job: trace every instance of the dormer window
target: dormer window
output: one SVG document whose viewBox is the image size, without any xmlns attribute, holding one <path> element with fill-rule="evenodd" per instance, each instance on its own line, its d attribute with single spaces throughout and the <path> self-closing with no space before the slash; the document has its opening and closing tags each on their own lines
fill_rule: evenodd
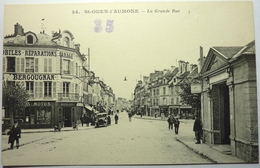
<svg viewBox="0 0 260 168">
<path fill-rule="evenodd" d="M 28 35 L 27 38 L 27 44 L 33 44 L 33 36 L 32 35 Z"/>
<path fill-rule="evenodd" d="M 174 78 L 174 84 L 176 82 L 176 78 Z"/>
<path fill-rule="evenodd" d="M 70 45 L 69 46 L 70 42 L 68 37 L 65 37 L 64 39 L 64 43 L 66 47 L 69 47 Z"/>
</svg>

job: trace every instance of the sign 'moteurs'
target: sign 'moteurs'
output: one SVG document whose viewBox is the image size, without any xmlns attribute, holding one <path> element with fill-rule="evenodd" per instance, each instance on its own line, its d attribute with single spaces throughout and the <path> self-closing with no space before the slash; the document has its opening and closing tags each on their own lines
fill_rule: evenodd
<svg viewBox="0 0 260 168">
<path fill-rule="evenodd" d="M 54 80 L 54 75 L 47 74 L 43 75 L 45 74 L 13 74 L 13 80 Z"/>
</svg>

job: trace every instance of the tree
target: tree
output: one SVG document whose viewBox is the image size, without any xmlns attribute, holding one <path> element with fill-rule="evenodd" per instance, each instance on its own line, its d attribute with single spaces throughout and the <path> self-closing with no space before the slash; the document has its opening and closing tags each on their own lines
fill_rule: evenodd
<svg viewBox="0 0 260 168">
<path fill-rule="evenodd" d="M 191 93 L 191 81 L 187 79 L 185 80 L 184 80 L 180 83 L 180 87 L 181 91 L 178 93 L 181 98 L 180 102 L 184 104 L 186 104 L 192 106 L 193 109 L 196 109 L 196 112 L 199 113 L 201 105 L 200 94 L 198 93 Z"/>
<path fill-rule="evenodd" d="M 6 84 L 6 82 L 3 86 L 3 97 L 2 101 L 4 109 L 5 109 L 6 113 L 10 115 L 10 121 L 13 126 L 14 122 L 14 117 L 17 113 L 18 111 L 22 111 L 25 109 L 29 96 L 27 93 L 26 89 L 21 85 L 18 83 L 14 84 L 12 83 Z"/>
</svg>

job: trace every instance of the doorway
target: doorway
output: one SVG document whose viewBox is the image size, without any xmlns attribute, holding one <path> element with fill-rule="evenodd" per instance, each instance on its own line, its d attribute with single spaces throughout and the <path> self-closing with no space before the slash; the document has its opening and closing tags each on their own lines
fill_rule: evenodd
<svg viewBox="0 0 260 168">
<path fill-rule="evenodd" d="M 226 84 L 222 84 L 221 86 L 220 84 L 220 100 L 222 100 L 221 103 L 223 103 L 222 109 L 220 115 L 220 120 L 223 120 L 219 123 L 221 123 L 221 143 L 224 144 L 230 144 L 230 137 L 229 139 L 230 133 L 230 109 L 229 94 L 229 90 L 227 85 Z"/>
<path fill-rule="evenodd" d="M 64 121 L 64 127 L 71 127 L 72 126 L 71 117 L 71 107 L 63 107 L 63 111 Z"/>
</svg>

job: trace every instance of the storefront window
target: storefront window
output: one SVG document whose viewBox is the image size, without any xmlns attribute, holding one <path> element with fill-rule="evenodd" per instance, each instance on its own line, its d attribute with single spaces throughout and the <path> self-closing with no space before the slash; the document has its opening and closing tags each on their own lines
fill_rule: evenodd
<svg viewBox="0 0 260 168">
<path fill-rule="evenodd" d="M 36 113 L 37 111 L 37 124 L 51 124 L 51 107 L 38 107 Z"/>
</svg>

